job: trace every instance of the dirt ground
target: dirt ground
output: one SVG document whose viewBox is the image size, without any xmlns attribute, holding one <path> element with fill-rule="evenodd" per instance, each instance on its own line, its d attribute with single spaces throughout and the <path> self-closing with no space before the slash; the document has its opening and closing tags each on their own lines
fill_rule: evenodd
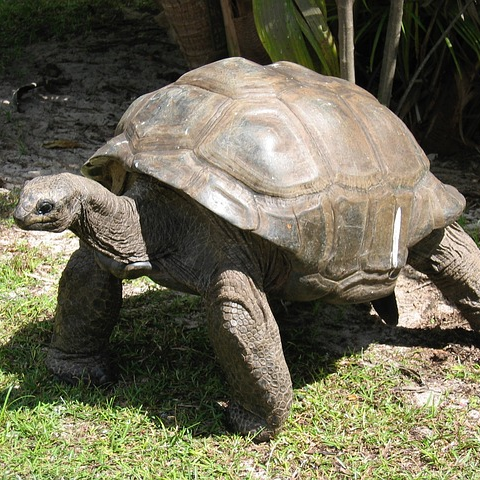
<svg viewBox="0 0 480 480">
<path fill-rule="evenodd" d="M 127 11 L 124 19 L 115 31 L 107 31 L 100 28 L 68 42 L 44 42 L 27 48 L 25 57 L 14 63 L 0 81 L 0 187 L 7 190 L 19 187 L 28 179 L 38 175 L 66 171 L 77 173 L 85 160 L 111 136 L 121 115 L 133 100 L 142 94 L 159 88 L 176 79 L 186 68 L 176 47 L 150 15 Z M 319 346 L 336 354 L 347 351 L 374 348 L 380 360 L 401 362 L 403 357 L 414 356 L 421 359 L 415 372 L 405 371 L 405 375 L 414 375 L 418 388 L 412 391 L 412 401 L 421 404 L 433 398 L 440 402 L 444 391 L 457 392 L 447 400 L 463 408 L 473 393 L 480 394 L 480 385 L 467 385 L 458 379 L 446 379 L 443 375 L 444 367 L 455 362 L 476 363 L 480 362 L 480 337 L 472 331 L 458 313 L 425 278 L 408 269 L 399 281 L 397 293 L 401 317 L 399 327 L 385 326 L 369 309 L 349 308 L 341 310 L 344 321 L 339 322 L 337 307 L 327 307 L 323 313 L 322 334 Z M 467 216 L 470 229 L 477 229 L 477 208 L 480 196 L 479 176 L 477 169 L 480 164 L 477 154 L 459 154 L 453 158 L 435 157 L 432 168 L 443 181 L 454 184 L 467 196 L 470 212 Z M 43 234 L 29 234 L 14 228 L 4 233 L 0 246 L 20 236 L 32 242 L 41 242 L 52 248 L 65 248 L 66 237 Z M 16 90 L 33 82 L 44 85 L 34 89 L 18 91 L 16 106 L 13 95 Z M 472 414 L 472 423 L 480 423 L 480 415 Z M 74 249 L 74 242 L 69 242 L 67 248 Z"/>
</svg>

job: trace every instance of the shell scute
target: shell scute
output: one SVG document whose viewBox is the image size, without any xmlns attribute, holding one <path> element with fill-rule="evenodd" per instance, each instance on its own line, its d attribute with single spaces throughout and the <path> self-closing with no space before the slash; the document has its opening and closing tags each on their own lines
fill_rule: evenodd
<svg viewBox="0 0 480 480">
<path fill-rule="evenodd" d="M 285 88 L 286 78 L 283 74 L 277 73 L 268 67 L 262 67 L 253 62 L 244 59 L 234 58 L 228 58 L 208 65 L 207 67 L 198 68 L 186 73 L 176 81 L 176 84 L 197 87 L 229 97 L 237 99 L 250 98 L 258 96 L 267 101 L 269 97 L 275 97 L 278 91 Z"/>
<path fill-rule="evenodd" d="M 135 101 L 121 119 L 115 137 L 86 163 L 83 172 L 101 181 L 114 161 L 128 171 L 139 171 L 184 192 L 196 201 L 239 228 L 247 229 L 288 250 L 304 271 L 319 272 L 324 276 L 307 280 L 320 285 L 337 285 L 339 289 L 355 291 L 367 272 L 374 278 L 392 271 L 391 279 L 407 259 L 408 248 L 432 231 L 453 222 L 464 208 L 464 199 L 456 190 L 441 183 L 430 173 L 428 159 L 402 121 L 364 90 L 345 81 L 320 75 L 300 66 L 285 61 L 264 67 L 241 58 L 230 58 L 188 72 L 174 83 Z"/>
<path fill-rule="evenodd" d="M 327 186 L 330 180 L 324 163 L 317 160 L 318 152 L 311 148 L 311 143 L 303 125 L 285 104 L 274 97 L 268 102 L 252 99 L 232 104 L 223 114 L 218 123 L 218 128 L 211 129 L 201 141 L 195 152 L 209 164 L 227 173 L 259 194 L 281 197 L 290 197 L 319 191 Z"/>
<path fill-rule="evenodd" d="M 178 86 L 173 84 L 153 93 L 133 115 L 127 113 L 127 117 L 122 123 L 127 138 L 132 146 L 132 150 L 138 153 L 148 151 L 160 153 L 182 149 L 188 149 L 193 150 L 202 136 L 202 132 L 212 129 L 215 122 L 215 118 L 229 99 L 221 95 L 194 87 Z"/>
</svg>

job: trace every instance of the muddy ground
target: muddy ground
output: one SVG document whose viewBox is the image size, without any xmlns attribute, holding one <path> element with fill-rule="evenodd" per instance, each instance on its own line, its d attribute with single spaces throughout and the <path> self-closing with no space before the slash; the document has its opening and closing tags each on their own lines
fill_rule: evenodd
<svg viewBox="0 0 480 480">
<path fill-rule="evenodd" d="M 64 42 L 49 41 L 28 47 L 23 58 L 17 60 L 0 79 L 0 187 L 7 190 L 20 187 L 24 181 L 37 175 L 64 171 L 77 172 L 85 160 L 112 135 L 117 121 L 131 102 L 141 94 L 157 89 L 176 79 L 186 68 L 178 50 L 167 34 L 148 13 L 126 12 L 115 30 L 98 27 L 89 34 Z M 379 361 L 400 361 L 406 357 L 420 358 L 415 372 L 405 370 L 405 375 L 414 375 L 417 388 L 412 388 L 412 401 L 419 404 L 434 399 L 447 402 L 460 408 L 467 408 L 470 396 L 480 394 L 480 385 L 444 378 L 445 367 L 456 362 L 471 364 L 480 362 L 480 337 L 472 331 L 454 308 L 446 302 L 426 278 L 408 269 L 400 279 L 397 292 L 401 314 L 399 327 L 386 326 L 367 308 L 347 308 L 327 307 L 322 313 L 323 319 L 317 347 L 336 355 L 349 351 L 359 351 L 366 348 L 375 349 Z M 480 196 L 477 169 L 480 164 L 478 155 L 461 153 L 453 157 L 439 157 L 433 160 L 433 169 L 441 179 L 456 186 L 467 196 L 470 212 L 467 217 L 470 228 L 477 230 L 477 204 Z M 42 243 L 51 248 L 75 249 L 75 243 L 62 236 L 43 234 L 27 234 L 14 227 L 2 233 L 0 248 L 20 237 Z M 16 105 L 13 93 L 20 88 L 33 82 L 44 85 L 28 91 L 20 91 Z M 480 423 L 480 413 L 471 411 L 472 423 Z M 448 391 L 448 399 L 442 395 Z"/>
</svg>

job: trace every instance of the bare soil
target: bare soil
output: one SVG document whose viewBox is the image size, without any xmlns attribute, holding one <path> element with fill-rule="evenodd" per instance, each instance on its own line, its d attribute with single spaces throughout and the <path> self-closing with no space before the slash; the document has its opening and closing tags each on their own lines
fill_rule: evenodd
<svg viewBox="0 0 480 480">
<path fill-rule="evenodd" d="M 165 31 L 156 23 L 151 15 L 128 11 L 113 32 L 99 27 L 87 35 L 63 42 L 51 41 L 35 44 L 25 49 L 25 55 L 13 63 L 0 81 L 0 187 L 7 190 L 21 187 L 24 181 L 38 175 L 67 171 L 78 173 L 81 166 L 113 133 L 116 124 L 130 103 L 141 94 L 157 89 L 173 81 L 185 71 L 186 67 L 178 50 Z M 386 326 L 368 307 L 325 307 L 321 313 L 322 321 L 316 347 L 337 356 L 348 351 L 373 350 L 378 361 L 399 362 L 417 360 L 414 371 L 405 369 L 405 375 L 414 378 L 410 399 L 418 405 L 429 401 L 446 402 L 456 408 L 468 408 L 469 398 L 480 393 L 480 385 L 444 377 L 446 366 L 456 363 L 471 365 L 480 361 L 480 336 L 471 330 L 456 309 L 448 303 L 426 278 L 407 268 L 398 283 L 397 294 L 401 315 L 399 327 Z M 470 229 L 477 230 L 478 209 L 480 193 L 478 166 L 479 154 L 460 152 L 457 156 L 433 158 L 432 168 L 441 179 L 456 186 L 468 198 L 469 212 L 466 218 Z M 2 249 L 20 238 L 52 248 L 74 250 L 76 243 L 67 236 L 25 233 L 14 227 L 0 232 Z M 13 99 L 14 91 L 33 82 L 43 85 L 34 89 L 17 93 L 17 106 Z M 470 411 L 472 424 L 480 425 L 480 412 Z M 286 331 L 295 326 L 295 321 L 287 322 Z M 298 322 L 304 322 L 303 315 L 294 315 Z"/>
</svg>

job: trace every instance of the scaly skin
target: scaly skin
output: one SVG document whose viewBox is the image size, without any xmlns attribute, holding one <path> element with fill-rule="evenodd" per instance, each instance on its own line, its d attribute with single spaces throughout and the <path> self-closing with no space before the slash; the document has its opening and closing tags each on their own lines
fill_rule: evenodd
<svg viewBox="0 0 480 480">
<path fill-rule="evenodd" d="M 408 262 L 417 270 L 427 275 L 445 296 L 456 305 L 475 331 L 480 331 L 480 257 L 479 250 L 472 238 L 455 222 L 446 228 L 435 231 L 416 245 L 410 250 Z"/>
<path fill-rule="evenodd" d="M 112 382 L 116 376 L 111 364 L 108 353 L 108 342 L 111 332 L 118 320 L 122 301 L 122 285 L 120 280 L 109 273 L 99 268 L 95 261 L 93 250 L 82 244 L 79 249 L 72 255 L 62 275 L 59 286 L 57 306 L 55 316 L 54 331 L 46 362 L 49 369 L 57 376 L 68 383 L 72 383 L 83 380 L 98 385 L 102 385 Z"/>
<path fill-rule="evenodd" d="M 210 337 L 219 362 L 225 372 L 236 403 L 232 404 L 230 410 L 230 421 L 237 431 L 247 434 L 257 434 L 257 441 L 269 438 L 278 431 L 288 415 L 292 400 L 292 386 L 288 369 L 284 357 L 278 328 L 265 295 L 255 284 L 250 276 L 240 271 L 231 269 L 221 272 L 211 286 L 208 298 L 208 322 Z"/>
<path fill-rule="evenodd" d="M 79 236 L 83 243 L 67 265 L 60 284 L 53 340 L 47 361 L 49 368 L 66 381 L 86 380 L 101 384 L 111 381 L 113 374 L 106 350 L 110 333 L 118 318 L 121 301 L 121 284 L 119 279 L 147 275 L 159 284 L 182 291 L 200 294 L 206 298 L 208 328 L 212 344 L 232 390 L 229 418 L 234 429 L 240 433 L 256 435 L 258 441 L 268 440 L 278 432 L 288 415 L 292 400 L 292 384 L 284 357 L 277 325 L 267 300 L 267 295 L 295 299 L 296 292 L 313 295 L 316 290 L 306 292 L 301 270 L 291 274 L 291 260 L 281 249 L 253 234 L 239 230 L 179 192 L 166 188 L 145 176 L 132 177 L 130 189 L 120 198 L 94 181 L 66 174 L 39 178 L 26 185 L 15 213 L 16 221 L 22 228 L 57 231 L 69 228 Z M 409 261 L 414 267 L 430 276 L 446 296 L 454 300 L 474 328 L 480 329 L 480 253 L 473 241 L 456 224 L 434 232 L 411 249 Z M 393 297 L 377 304 L 378 309 L 388 309 Z"/>
<path fill-rule="evenodd" d="M 257 436 L 257 440 L 268 440 L 278 431 L 288 415 L 292 399 L 292 384 L 284 357 L 278 328 L 263 290 L 265 276 L 270 289 L 277 289 L 288 272 L 288 262 L 281 258 L 271 244 L 233 227 L 204 208 L 186 200 L 182 195 L 158 185 L 146 177 L 141 177 L 128 193 L 129 197 L 117 197 L 94 181 L 62 173 L 56 177 L 38 179 L 26 187 L 15 216 L 21 227 L 58 231 L 69 227 L 85 243 L 72 257 L 62 277 L 60 284 L 53 340 L 47 361 L 48 367 L 59 377 L 72 383 L 82 379 L 99 385 L 112 381 L 112 371 L 106 350 L 111 331 L 117 321 L 121 302 L 121 283 L 116 277 L 100 268 L 99 264 L 121 277 L 137 276 L 138 270 L 127 270 L 132 263 L 151 264 L 151 272 L 141 271 L 160 284 L 180 290 L 203 295 L 208 299 L 207 323 L 214 350 L 232 388 L 233 399 L 228 410 L 230 422 L 236 431 Z M 36 191 L 42 199 L 49 190 L 55 193 L 52 212 L 38 214 Z M 71 191 L 68 200 L 58 197 L 58 191 Z M 275 265 L 269 265 L 274 257 Z"/>
</svg>

